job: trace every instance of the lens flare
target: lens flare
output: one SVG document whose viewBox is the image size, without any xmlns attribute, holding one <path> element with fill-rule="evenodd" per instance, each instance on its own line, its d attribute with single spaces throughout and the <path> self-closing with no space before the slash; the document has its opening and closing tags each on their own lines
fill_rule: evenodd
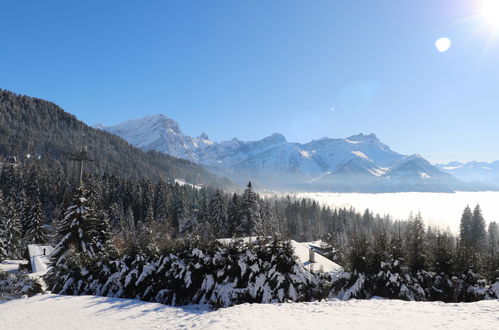
<svg viewBox="0 0 499 330">
<path fill-rule="evenodd" d="M 435 43 L 435 47 L 436 47 L 438 51 L 442 53 L 448 51 L 451 46 L 451 40 L 448 38 L 442 37 L 444 38 L 439 38 Z"/>
</svg>

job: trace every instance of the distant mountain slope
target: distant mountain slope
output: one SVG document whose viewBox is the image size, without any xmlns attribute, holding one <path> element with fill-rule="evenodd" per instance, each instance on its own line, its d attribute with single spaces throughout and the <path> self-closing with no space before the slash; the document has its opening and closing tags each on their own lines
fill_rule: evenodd
<svg viewBox="0 0 499 330">
<path fill-rule="evenodd" d="M 241 141 L 235 138 L 229 141 L 217 142 L 211 141 L 206 134 L 196 137 L 187 136 L 181 131 L 177 122 L 163 115 L 157 115 L 139 119 L 131 120 L 115 126 L 99 128 L 123 137 L 132 144 L 146 150 L 157 150 L 202 164 L 214 172 L 225 175 L 240 183 L 251 178 L 260 188 L 279 189 L 294 189 L 310 191 L 320 190 L 372 192 L 401 191 L 439 191 L 448 192 L 463 188 L 462 183 L 451 175 L 440 170 L 418 155 L 406 156 L 393 151 L 373 134 L 368 135 L 360 134 L 344 139 L 325 138 L 304 144 L 288 142 L 283 135 L 276 133 L 258 141 Z"/>
<path fill-rule="evenodd" d="M 41 99 L 20 95 L 4 90 L 0 90 L 0 158 L 10 156 L 16 156 L 28 154 L 41 157 L 40 161 L 48 163 L 52 166 L 66 167 L 69 162 L 66 157 L 84 145 L 88 146 L 89 155 L 94 161 L 86 165 L 88 171 L 100 173 L 113 174 L 125 177 L 140 177 L 151 178 L 168 177 L 182 180 L 195 184 L 206 184 L 221 185 L 228 184 L 228 180 L 223 180 L 210 173 L 200 166 L 184 159 L 180 159 L 154 151 L 146 152 L 132 146 L 122 138 L 104 131 L 92 128 L 80 121 L 74 116 L 65 112 L 55 104 Z"/>
<path fill-rule="evenodd" d="M 437 164 L 436 166 L 440 169 L 450 174 L 463 181 L 470 182 L 478 182 L 499 185 L 499 161 L 489 162 L 479 162 L 475 161 L 464 163 L 455 161 L 444 164 Z"/>
</svg>

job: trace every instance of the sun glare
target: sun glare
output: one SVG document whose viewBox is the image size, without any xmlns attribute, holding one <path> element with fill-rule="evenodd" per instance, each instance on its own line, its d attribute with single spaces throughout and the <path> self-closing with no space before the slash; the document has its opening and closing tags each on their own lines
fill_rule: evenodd
<svg viewBox="0 0 499 330">
<path fill-rule="evenodd" d="M 482 16 L 485 21 L 486 24 L 492 26 L 496 29 L 498 29 L 499 27 L 499 0 L 482 0 L 480 4 L 479 13 L 480 11 L 480 16 Z"/>
</svg>

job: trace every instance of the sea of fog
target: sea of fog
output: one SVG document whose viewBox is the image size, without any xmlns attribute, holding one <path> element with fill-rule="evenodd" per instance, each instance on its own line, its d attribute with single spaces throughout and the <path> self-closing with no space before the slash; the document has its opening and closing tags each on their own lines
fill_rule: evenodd
<svg viewBox="0 0 499 330">
<path fill-rule="evenodd" d="M 426 224 L 438 226 L 443 229 L 449 228 L 452 232 L 458 233 L 460 219 L 463 209 L 468 205 L 473 208 L 476 204 L 480 204 L 484 217 L 487 222 L 494 221 L 499 221 L 499 192 L 468 192 L 446 193 L 426 193 L 410 192 L 408 193 L 391 193 L 373 194 L 351 193 L 300 193 L 296 195 L 299 197 L 306 197 L 314 199 L 323 204 L 333 207 L 348 207 L 352 206 L 359 211 L 364 211 L 367 207 L 375 213 L 384 214 L 389 214 L 395 219 L 407 219 L 410 213 L 414 213 L 421 212 Z"/>
</svg>

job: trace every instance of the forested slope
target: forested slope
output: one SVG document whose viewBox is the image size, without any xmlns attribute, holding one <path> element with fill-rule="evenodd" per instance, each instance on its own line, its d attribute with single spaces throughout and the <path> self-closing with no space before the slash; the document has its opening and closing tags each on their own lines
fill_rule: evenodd
<svg viewBox="0 0 499 330">
<path fill-rule="evenodd" d="M 40 99 L 17 94 L 0 89 L 0 159 L 11 156 L 25 158 L 28 154 L 37 158 L 43 163 L 49 163 L 50 167 L 69 168 L 68 156 L 84 146 L 88 146 L 88 152 L 93 161 L 86 165 L 88 172 L 100 174 L 113 174 L 123 177 L 130 177 L 156 179 L 162 177 L 179 178 L 194 184 L 205 183 L 222 186 L 228 185 L 229 181 L 215 176 L 194 163 L 157 152 L 145 152 L 132 146 L 122 139 L 109 133 L 92 128 L 80 121 L 74 116 L 64 111 L 54 103 Z"/>
</svg>

